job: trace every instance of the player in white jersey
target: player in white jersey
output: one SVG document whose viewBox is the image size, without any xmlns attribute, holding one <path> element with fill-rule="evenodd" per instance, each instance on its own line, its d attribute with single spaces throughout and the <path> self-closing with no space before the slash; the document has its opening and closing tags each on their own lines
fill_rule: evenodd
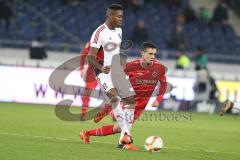
<svg viewBox="0 0 240 160">
<path fill-rule="evenodd" d="M 123 7 L 119 4 L 113 4 L 108 7 L 107 12 L 107 19 L 104 24 L 100 25 L 94 32 L 91 38 L 90 43 L 90 51 L 88 56 L 88 60 L 90 64 L 94 65 L 96 69 L 100 70 L 102 72 L 97 76 L 97 80 L 101 87 L 106 93 L 113 107 L 113 112 L 120 127 L 122 131 L 120 136 L 119 143 L 128 146 L 124 148 L 129 148 L 134 147 L 131 143 L 133 142 L 130 131 L 134 116 L 134 104 L 135 106 L 134 97 L 135 93 L 128 79 L 127 79 L 120 62 L 120 50 L 122 39 L 122 32 L 121 27 L 123 16 Z M 103 66 L 96 60 L 95 56 L 101 46 L 103 47 L 104 53 L 104 59 Z M 124 107 L 127 109 L 123 110 L 120 104 L 121 99 L 124 103 Z M 83 132 L 81 138 L 84 138 L 84 134 Z"/>
</svg>

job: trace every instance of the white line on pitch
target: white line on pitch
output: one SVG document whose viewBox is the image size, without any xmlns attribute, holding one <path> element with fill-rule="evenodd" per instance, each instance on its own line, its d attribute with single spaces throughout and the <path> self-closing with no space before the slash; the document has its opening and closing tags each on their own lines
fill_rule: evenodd
<svg viewBox="0 0 240 160">
<path fill-rule="evenodd" d="M 15 136 L 24 137 L 38 138 L 43 139 L 50 139 L 54 140 L 69 141 L 76 142 L 76 140 L 72 139 L 65 138 L 59 137 L 42 136 L 33 135 L 25 134 L 14 133 L 4 132 L 0 132 L 1 135 L 3 135 Z M 216 153 L 233 154 L 240 155 L 240 153 L 236 152 L 221 152 L 210 150 L 201 150 L 187 149 L 179 147 L 164 147 L 164 148 L 176 150 L 188 151 L 199 152 L 201 151 L 209 153 Z M 115 145 L 115 143 L 109 142 L 95 141 L 91 141 L 95 143 L 108 144 Z"/>
</svg>

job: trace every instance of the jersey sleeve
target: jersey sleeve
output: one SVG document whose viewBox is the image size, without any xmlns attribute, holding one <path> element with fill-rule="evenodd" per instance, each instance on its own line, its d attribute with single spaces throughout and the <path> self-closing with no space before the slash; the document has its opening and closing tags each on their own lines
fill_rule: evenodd
<svg viewBox="0 0 240 160">
<path fill-rule="evenodd" d="M 132 62 L 128 62 L 128 64 L 127 62 L 124 70 L 127 75 L 131 77 L 135 75 L 135 70 L 136 68 L 134 63 Z"/>
<path fill-rule="evenodd" d="M 127 62 L 124 70 L 126 73 L 127 74 L 129 72 L 130 68 L 130 62 L 128 62 L 128 64 Z"/>
<path fill-rule="evenodd" d="M 160 73 L 159 76 L 160 87 L 159 92 L 157 98 L 158 103 L 160 103 L 162 101 L 163 97 L 166 92 L 167 88 L 167 79 L 165 73 L 166 75 L 167 69 L 164 65 L 160 64 L 158 66 L 158 72 Z"/>
<path fill-rule="evenodd" d="M 98 30 L 95 30 L 91 37 L 90 44 L 90 46 L 96 48 L 100 48 L 103 44 L 102 39 L 102 35 L 103 37 L 101 30 L 97 29 Z"/>
<path fill-rule="evenodd" d="M 159 104 L 162 100 L 165 93 L 167 89 L 167 81 L 165 80 L 167 80 L 165 75 L 161 77 L 161 80 L 159 80 L 161 85 L 160 86 L 159 92 L 156 100 L 157 100 Z"/>
<path fill-rule="evenodd" d="M 160 73 L 159 75 L 159 79 L 161 82 L 163 75 L 164 77 L 167 71 L 167 69 L 164 65 L 160 64 L 158 66 L 158 73 Z"/>
</svg>

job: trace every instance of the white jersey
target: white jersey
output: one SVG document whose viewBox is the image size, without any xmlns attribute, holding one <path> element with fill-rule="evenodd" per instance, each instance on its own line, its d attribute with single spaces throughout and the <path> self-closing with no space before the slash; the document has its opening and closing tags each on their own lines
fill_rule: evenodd
<svg viewBox="0 0 240 160">
<path fill-rule="evenodd" d="M 103 66 L 107 66 L 111 65 L 113 56 L 117 54 L 120 54 L 120 47 L 122 39 L 122 32 L 121 28 L 115 28 L 114 30 L 110 30 L 106 24 L 104 23 L 97 28 L 92 35 L 90 42 L 90 46 L 96 48 L 100 48 L 101 46 L 103 47 L 104 55 L 104 59 Z"/>
</svg>

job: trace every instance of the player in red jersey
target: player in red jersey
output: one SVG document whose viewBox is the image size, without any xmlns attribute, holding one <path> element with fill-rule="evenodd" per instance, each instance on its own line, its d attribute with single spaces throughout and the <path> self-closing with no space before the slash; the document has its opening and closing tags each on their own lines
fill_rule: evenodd
<svg viewBox="0 0 240 160">
<path fill-rule="evenodd" d="M 160 103 L 167 88 L 166 77 L 165 75 L 166 71 L 166 67 L 158 62 L 155 58 L 157 52 L 156 47 L 153 43 L 149 42 L 142 43 L 141 52 L 142 58 L 133 61 L 126 64 L 125 71 L 129 78 L 134 90 L 136 94 L 134 98 L 136 103 L 135 108 L 134 115 L 134 119 L 132 123 L 139 118 L 139 117 L 143 112 L 149 100 L 153 95 L 155 89 L 160 83 L 160 89 L 158 93 L 157 98 L 152 105 L 154 107 L 158 107 Z M 109 125 L 99 128 L 91 130 L 83 131 L 84 135 L 82 138 L 84 143 L 89 143 L 90 139 L 90 136 L 102 136 L 111 135 L 116 133 L 120 133 L 121 130 L 118 124 Z M 96 117 L 95 120 L 96 123 L 107 114 L 102 113 L 99 115 L 104 115 L 104 116 Z M 124 148 L 124 145 L 119 144 L 119 148 Z M 132 148 L 132 150 L 139 150 L 136 148 Z"/>
<path fill-rule="evenodd" d="M 81 76 L 86 84 L 82 98 L 82 111 L 81 116 L 83 117 L 85 114 L 89 106 L 90 98 L 90 96 L 92 92 L 92 90 L 96 89 L 96 88 L 98 84 L 96 80 L 94 69 L 94 66 L 90 64 L 88 64 L 87 57 L 88 53 L 89 55 L 90 44 L 88 41 L 85 45 L 85 46 L 80 54 L 80 70 Z M 103 63 L 103 49 L 101 48 L 97 51 L 96 58 L 99 63 Z M 110 106 L 106 105 L 105 108 L 112 107 Z"/>
</svg>

